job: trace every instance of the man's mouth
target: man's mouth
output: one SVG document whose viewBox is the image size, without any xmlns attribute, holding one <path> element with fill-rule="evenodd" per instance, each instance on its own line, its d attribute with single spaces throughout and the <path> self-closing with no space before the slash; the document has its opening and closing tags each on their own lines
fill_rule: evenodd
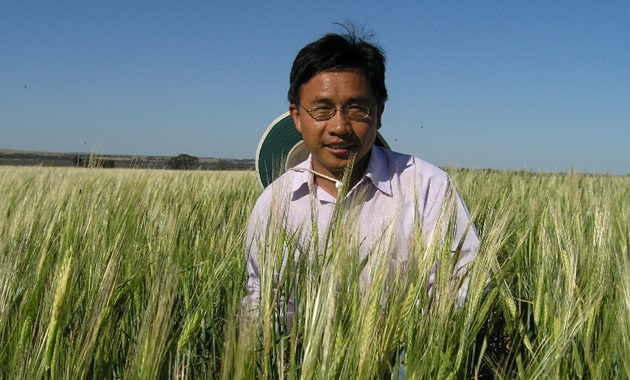
<svg viewBox="0 0 630 380">
<path fill-rule="evenodd" d="M 333 155 L 341 158 L 345 158 L 352 153 L 352 150 L 354 146 L 354 144 L 342 143 L 344 144 L 329 144 L 325 145 L 326 150 L 332 154 Z"/>
</svg>

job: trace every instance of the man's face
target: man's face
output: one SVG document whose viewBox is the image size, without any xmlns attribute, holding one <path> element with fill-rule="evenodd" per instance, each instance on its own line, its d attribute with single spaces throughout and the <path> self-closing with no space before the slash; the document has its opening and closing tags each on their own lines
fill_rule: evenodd
<svg viewBox="0 0 630 380">
<path fill-rule="evenodd" d="M 297 130 L 302 134 L 305 145 L 313 157 L 313 169 L 322 174 L 339 178 L 348 164 L 352 154 L 356 155 L 354 169 L 363 170 L 366 163 L 362 160 L 367 157 L 375 140 L 377 131 L 380 127 L 383 105 L 378 105 L 369 84 L 362 74 L 354 71 L 332 71 L 319 73 L 301 87 L 300 104 L 291 104 L 289 109 Z M 359 120 L 351 120 L 340 109 L 350 105 L 370 106 L 370 110 L 367 118 Z M 338 107 L 336 114 L 330 119 L 322 121 L 317 121 L 303 108 L 310 109 L 323 106 L 330 107 Z"/>
</svg>

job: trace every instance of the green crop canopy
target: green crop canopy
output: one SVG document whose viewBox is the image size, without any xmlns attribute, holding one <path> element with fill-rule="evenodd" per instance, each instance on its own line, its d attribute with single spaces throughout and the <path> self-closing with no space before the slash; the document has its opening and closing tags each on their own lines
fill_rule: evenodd
<svg viewBox="0 0 630 380">
<path fill-rule="evenodd" d="M 258 145 L 256 154 L 255 167 L 261 184 L 264 188 L 289 169 L 294 166 L 307 159 L 309 153 L 303 143 L 302 136 L 296 129 L 293 120 L 288 111 L 274 120 L 269 126 L 263 135 Z M 383 137 L 377 132 L 375 144 L 383 147 L 389 149 L 389 146 Z"/>
</svg>

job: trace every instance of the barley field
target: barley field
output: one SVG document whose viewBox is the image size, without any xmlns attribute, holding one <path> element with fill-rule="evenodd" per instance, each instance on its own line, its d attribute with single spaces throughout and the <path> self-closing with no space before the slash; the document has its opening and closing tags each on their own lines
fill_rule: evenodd
<svg viewBox="0 0 630 380">
<path fill-rule="evenodd" d="M 0 167 L 0 379 L 300 379 L 397 379 L 403 360 L 407 378 L 627 379 L 630 375 L 630 177 L 471 170 L 449 170 L 475 221 L 483 245 L 471 269 L 468 299 L 460 308 L 453 294 L 451 251 L 436 245 L 425 247 L 418 238 L 416 258 L 406 272 L 391 272 L 385 260 L 371 271 L 371 286 L 359 287 L 361 265 L 354 254 L 356 245 L 351 232 L 352 212 L 338 212 L 326 255 L 313 261 L 285 254 L 303 246 L 280 228 L 269 232 L 269 249 L 262 266 L 264 273 L 274 273 L 281 264 L 289 269 L 281 278 L 262 278 L 260 319 L 242 313 L 246 271 L 244 253 L 247 218 L 260 191 L 254 172 L 229 172 L 23 167 Z M 290 327 L 285 322 L 285 311 L 278 300 L 293 293 L 298 307 Z M 429 268 L 438 263 L 434 288 L 427 292 Z M 387 243 L 377 249 L 387 251 Z"/>
</svg>

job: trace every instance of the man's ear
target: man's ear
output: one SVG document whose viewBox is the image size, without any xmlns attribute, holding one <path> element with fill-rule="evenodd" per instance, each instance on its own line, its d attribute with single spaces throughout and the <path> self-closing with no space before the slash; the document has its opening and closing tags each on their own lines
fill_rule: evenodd
<svg viewBox="0 0 630 380">
<path fill-rule="evenodd" d="M 377 116 L 377 130 L 381 128 L 382 124 L 382 115 L 384 111 L 385 105 L 386 104 L 382 103 L 378 105 Z"/>
<path fill-rule="evenodd" d="M 299 117 L 299 110 L 297 105 L 295 104 L 290 104 L 289 107 L 289 112 L 294 122 L 296 130 L 301 133 L 301 125 Z"/>
</svg>

